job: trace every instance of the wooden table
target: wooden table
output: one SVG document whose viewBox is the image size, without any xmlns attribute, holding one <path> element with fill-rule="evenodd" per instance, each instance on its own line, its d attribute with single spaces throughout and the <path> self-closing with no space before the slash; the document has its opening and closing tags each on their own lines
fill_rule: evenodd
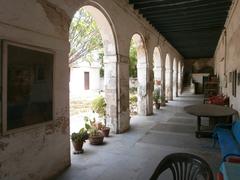
<svg viewBox="0 0 240 180">
<path fill-rule="evenodd" d="M 212 129 L 209 130 L 211 131 L 201 131 L 201 117 L 208 117 L 209 119 L 209 124 L 211 124 L 213 126 L 217 123 L 214 121 L 218 121 L 222 119 L 225 120 L 226 120 L 227 117 L 230 120 L 228 121 L 232 121 L 232 115 L 236 113 L 236 112 L 234 109 L 224 106 L 209 104 L 200 104 L 196 105 L 193 105 L 185 107 L 184 110 L 188 113 L 197 116 L 197 126 L 196 137 L 205 136 L 209 137 L 210 136 L 212 135 Z"/>
</svg>

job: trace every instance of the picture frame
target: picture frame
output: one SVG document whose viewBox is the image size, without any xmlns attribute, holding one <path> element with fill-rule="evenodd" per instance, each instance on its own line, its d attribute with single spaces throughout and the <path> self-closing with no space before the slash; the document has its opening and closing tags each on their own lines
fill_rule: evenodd
<svg viewBox="0 0 240 180">
<path fill-rule="evenodd" d="M 232 73 L 232 94 L 235 98 L 236 97 L 236 93 L 237 83 L 237 70 L 234 70 Z"/>
<path fill-rule="evenodd" d="M 237 75 L 237 79 L 238 83 L 237 83 L 239 87 L 240 83 L 240 72 L 238 72 Z"/>
<path fill-rule="evenodd" d="M 229 72 L 229 81 L 231 84 L 232 80 L 232 72 Z"/>
<path fill-rule="evenodd" d="M 55 52 L 42 48 L 10 41 L 2 40 L 2 51 L 3 57 L 2 62 L 2 82 L 3 86 L 2 97 L 2 134 L 8 134 L 41 125 L 43 123 L 47 123 L 53 120 L 53 75 Z"/>
</svg>

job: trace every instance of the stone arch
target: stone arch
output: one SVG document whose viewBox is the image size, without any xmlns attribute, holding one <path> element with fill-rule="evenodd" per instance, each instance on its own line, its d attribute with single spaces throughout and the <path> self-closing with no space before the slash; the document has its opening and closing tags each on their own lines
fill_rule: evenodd
<svg viewBox="0 0 240 180">
<path fill-rule="evenodd" d="M 147 87 L 147 82 L 148 76 L 147 78 L 148 72 L 147 74 L 148 66 L 147 55 L 145 42 L 143 37 L 141 34 L 137 33 L 136 33 L 132 36 L 131 40 L 135 42 L 137 53 L 137 100 L 137 111 L 139 115 L 147 115 L 148 113 L 148 104 L 149 106 Z"/>
<path fill-rule="evenodd" d="M 165 95 L 164 89 L 165 85 L 164 87 L 164 79 L 165 75 L 163 73 L 165 72 L 163 66 L 164 64 L 162 60 L 162 53 L 160 47 L 155 46 L 157 47 L 154 48 L 153 55 L 153 63 L 154 69 L 153 67 L 154 81 L 154 89 L 159 88 L 160 88 L 160 96 L 165 96 L 164 93 Z M 166 102 L 161 100 L 162 105 Z"/>
<path fill-rule="evenodd" d="M 165 95 L 167 100 L 172 100 L 172 65 L 170 56 L 167 52 L 165 60 Z"/>
<path fill-rule="evenodd" d="M 177 84 L 178 80 L 178 68 L 177 64 L 178 66 L 176 58 L 174 58 L 173 63 L 173 96 L 176 97 L 178 96 L 178 82 Z"/>
<path fill-rule="evenodd" d="M 154 78 L 155 82 L 154 82 L 155 84 L 159 82 L 159 80 L 161 84 L 162 78 L 162 73 L 161 75 L 162 67 L 162 63 L 161 52 L 159 48 L 157 47 L 155 47 L 153 53 L 153 58 L 154 74 Z"/>
<path fill-rule="evenodd" d="M 178 65 L 178 94 L 181 94 L 181 85 L 182 87 L 181 80 L 181 63 L 179 60 Z"/>
<path fill-rule="evenodd" d="M 181 63 L 181 86 L 183 89 L 183 84 L 184 70 L 184 65 L 185 64 Z"/>
<path fill-rule="evenodd" d="M 74 16 L 80 8 L 82 8 L 88 12 L 89 12 L 96 22 L 102 38 L 103 44 L 104 55 L 103 59 L 104 63 L 104 87 L 106 104 L 107 104 L 106 110 L 107 122 L 107 126 L 110 126 L 113 131 L 117 133 L 121 131 L 120 127 L 120 123 L 118 117 L 118 88 L 117 62 L 118 62 L 116 37 L 113 23 L 112 22 L 110 17 L 103 7 L 102 7 L 98 4 L 94 2 L 88 2 L 81 6 L 76 10 Z"/>
</svg>

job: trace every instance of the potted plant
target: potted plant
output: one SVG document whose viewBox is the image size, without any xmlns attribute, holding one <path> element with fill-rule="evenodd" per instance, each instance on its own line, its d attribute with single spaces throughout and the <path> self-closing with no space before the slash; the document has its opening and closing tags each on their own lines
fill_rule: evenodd
<svg viewBox="0 0 240 180">
<path fill-rule="evenodd" d="M 130 114 L 131 115 L 136 115 L 137 113 L 137 96 L 132 94 L 130 94 L 129 99 Z"/>
<path fill-rule="evenodd" d="M 106 137 L 110 136 L 109 135 L 110 129 L 111 128 L 106 126 L 106 104 L 105 100 L 103 96 L 99 96 L 93 100 L 92 103 L 92 108 L 94 112 L 98 113 L 99 117 L 102 118 L 103 118 L 104 124 L 105 125 L 103 125 L 99 123 L 95 125 L 101 126 L 96 128 L 101 131 L 102 131 L 103 135 Z"/>
<path fill-rule="evenodd" d="M 98 130 L 101 131 L 104 136 L 104 137 L 108 137 L 109 136 L 110 128 L 105 126 L 106 125 L 102 124 L 102 122 L 96 122 L 92 125 Z"/>
<path fill-rule="evenodd" d="M 166 105 L 166 101 L 165 96 L 160 96 L 160 104 L 161 106 L 165 106 Z"/>
<path fill-rule="evenodd" d="M 85 128 L 81 128 L 79 132 L 77 133 L 75 133 L 75 132 L 71 134 L 71 138 L 73 146 L 75 151 L 74 150 L 74 154 L 79 154 L 84 152 L 83 148 L 81 147 L 83 147 L 83 143 L 87 140 L 89 136 L 87 130 Z"/>
<path fill-rule="evenodd" d="M 160 97 L 160 88 L 156 88 L 156 90 L 155 88 L 153 94 L 153 98 L 155 105 L 156 109 L 160 109 L 160 105 L 159 101 Z"/>
<path fill-rule="evenodd" d="M 95 122 L 95 118 L 92 122 L 88 117 L 84 117 L 85 123 L 85 127 L 88 131 L 89 135 L 89 140 L 90 144 L 95 145 L 99 145 L 103 144 L 104 137 L 103 133 L 98 129 L 101 128 L 99 129 L 103 128 L 97 125 L 98 123 Z"/>
</svg>

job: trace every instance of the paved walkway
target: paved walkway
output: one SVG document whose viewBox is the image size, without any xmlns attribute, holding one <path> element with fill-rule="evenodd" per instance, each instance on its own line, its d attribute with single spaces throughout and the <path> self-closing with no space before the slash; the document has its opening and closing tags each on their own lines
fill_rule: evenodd
<svg viewBox="0 0 240 180">
<path fill-rule="evenodd" d="M 91 146 L 88 142 L 84 144 L 84 154 L 80 155 L 72 155 L 72 166 L 65 171 L 58 179 L 61 180 L 140 180 L 148 180 L 158 163 L 160 162 L 163 157 L 170 153 L 177 152 L 187 152 L 199 155 L 209 163 L 215 173 L 218 169 L 220 162 L 220 156 L 219 149 L 215 148 L 212 148 L 212 140 L 204 138 L 199 139 L 195 138 L 196 117 L 187 114 L 183 111 L 183 107 L 191 104 L 202 103 L 202 97 L 185 93 L 181 96 L 168 103 L 167 106 L 155 111 L 154 115 L 145 117 L 140 116 L 136 116 L 131 119 L 131 128 L 129 132 L 118 135 L 112 134 L 110 138 L 105 138 L 105 144 L 101 146 Z M 169 176 L 165 174 L 164 180 L 167 180 Z"/>
</svg>

